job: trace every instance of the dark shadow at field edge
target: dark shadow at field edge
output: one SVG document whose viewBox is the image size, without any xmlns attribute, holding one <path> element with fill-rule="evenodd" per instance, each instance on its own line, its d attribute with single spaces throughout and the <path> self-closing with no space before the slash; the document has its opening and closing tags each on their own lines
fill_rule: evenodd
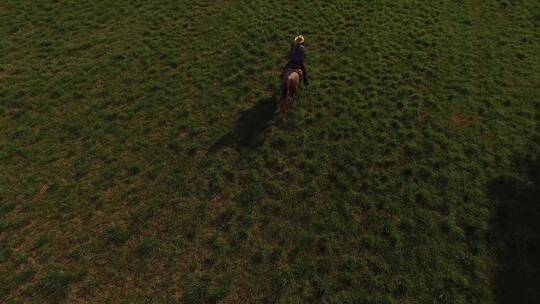
<svg viewBox="0 0 540 304">
<path fill-rule="evenodd" d="M 514 173 L 501 175 L 490 183 L 488 189 L 489 196 L 496 204 L 496 212 L 489 239 L 492 246 L 496 251 L 498 268 L 495 280 L 496 303 L 536 303 L 540 297 L 540 153 L 534 156 L 522 158 L 515 161 L 516 171 L 523 173 L 518 175 Z"/>
<path fill-rule="evenodd" d="M 238 150 L 245 148 L 255 148 L 261 145 L 264 141 L 262 134 L 271 124 L 272 119 L 274 118 L 276 106 L 276 95 L 274 95 L 260 99 L 253 107 L 241 113 L 240 117 L 237 120 L 234 129 L 227 133 L 213 144 L 209 150 L 210 153 L 214 153 L 226 147 L 232 147 Z"/>
</svg>

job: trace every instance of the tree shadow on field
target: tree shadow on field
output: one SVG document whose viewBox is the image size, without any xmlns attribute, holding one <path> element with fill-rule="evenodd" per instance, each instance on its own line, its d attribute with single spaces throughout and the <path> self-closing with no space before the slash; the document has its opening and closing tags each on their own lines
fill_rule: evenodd
<svg viewBox="0 0 540 304">
<path fill-rule="evenodd" d="M 522 172 L 520 175 L 510 174 L 501 175 L 490 183 L 488 189 L 489 197 L 495 201 L 497 212 L 494 219 L 493 228 L 490 234 L 490 241 L 496 251 L 498 268 L 495 280 L 495 294 L 497 303 L 536 303 L 540 297 L 540 154 L 533 157 L 527 157 L 516 161 L 517 171 Z"/>
<path fill-rule="evenodd" d="M 240 117 L 237 119 L 235 128 L 227 133 L 213 144 L 209 151 L 210 153 L 214 153 L 226 147 L 233 147 L 238 150 L 244 148 L 255 148 L 261 145 L 264 141 L 262 134 L 271 124 L 271 122 L 275 115 L 275 110 L 277 106 L 276 99 L 276 93 L 271 96 L 259 99 L 253 107 L 241 113 Z"/>
</svg>

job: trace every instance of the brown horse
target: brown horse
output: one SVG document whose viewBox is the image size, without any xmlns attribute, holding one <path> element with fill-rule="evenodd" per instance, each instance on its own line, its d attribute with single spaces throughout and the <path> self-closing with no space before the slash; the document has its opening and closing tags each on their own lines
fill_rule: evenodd
<svg viewBox="0 0 540 304">
<path fill-rule="evenodd" d="M 299 84 L 303 76 L 301 69 L 287 69 L 283 74 L 281 86 L 282 94 L 280 99 L 279 110 L 280 112 L 287 113 L 290 109 L 292 105 L 292 99 L 294 95 L 298 89 Z"/>
</svg>

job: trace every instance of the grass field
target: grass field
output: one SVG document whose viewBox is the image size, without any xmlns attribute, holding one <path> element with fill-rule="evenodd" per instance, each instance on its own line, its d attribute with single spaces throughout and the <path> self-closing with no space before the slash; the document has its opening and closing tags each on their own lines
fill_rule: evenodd
<svg viewBox="0 0 540 304">
<path fill-rule="evenodd" d="M 540 220 L 540 2 L 533 0 L 476 0 L 206 1 L 3 1 L 0 5 L 0 303 L 534 303 L 540 296 Z M 311 77 L 310 87 L 302 88 L 289 115 L 272 116 L 279 89 L 279 74 L 291 39 L 300 32 L 306 36 L 309 54 L 306 64 Z"/>
</svg>

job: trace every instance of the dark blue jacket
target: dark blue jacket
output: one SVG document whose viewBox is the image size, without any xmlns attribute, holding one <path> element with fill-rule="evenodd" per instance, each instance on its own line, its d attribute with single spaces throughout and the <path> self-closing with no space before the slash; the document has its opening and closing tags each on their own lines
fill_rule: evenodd
<svg viewBox="0 0 540 304">
<path fill-rule="evenodd" d="M 304 64 L 305 56 L 306 58 L 306 53 L 307 49 L 302 45 L 296 44 L 291 47 L 291 48 L 289 52 L 289 61 L 298 64 Z"/>
</svg>

